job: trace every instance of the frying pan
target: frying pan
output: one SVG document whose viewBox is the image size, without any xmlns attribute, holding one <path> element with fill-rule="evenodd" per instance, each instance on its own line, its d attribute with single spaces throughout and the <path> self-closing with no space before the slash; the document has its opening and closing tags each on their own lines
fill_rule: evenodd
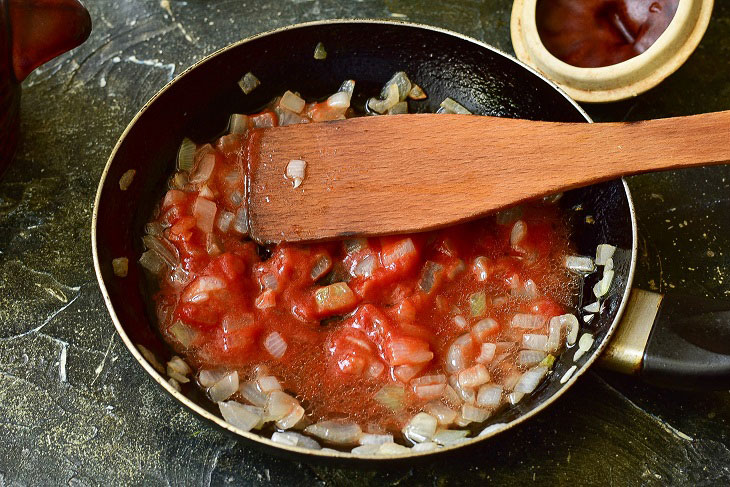
<svg viewBox="0 0 730 487">
<path fill-rule="evenodd" d="M 116 329 L 131 353 L 160 386 L 181 404 L 221 428 L 265 450 L 301 460 L 359 464 L 376 461 L 412 461 L 430 456 L 433 452 L 377 457 L 308 450 L 280 445 L 254 433 L 243 432 L 222 421 L 214 404 L 192 385 L 177 393 L 136 348 L 138 343 L 151 350 L 163 364 L 172 354 L 156 331 L 154 313 L 150 307 L 150 291 L 140 267 L 134 264 L 141 253 L 143 229 L 164 189 L 167 176 L 173 171 L 176 151 L 184 135 L 200 143 L 222 134 L 231 113 L 251 113 L 287 89 L 299 91 L 306 99 L 318 99 L 335 92 L 344 79 L 355 79 L 360 100 L 375 95 L 394 72 L 403 70 L 430 95 L 426 100 L 411 103 L 411 111 L 435 111 L 447 95 L 462 103 L 475 114 L 563 122 L 591 122 L 587 114 L 552 83 L 513 58 L 475 40 L 442 29 L 393 21 L 348 20 L 307 23 L 272 31 L 235 43 L 203 59 L 166 86 L 141 109 L 122 135 L 109 158 L 97 192 L 92 223 L 92 248 L 98 281 Z M 599 243 L 616 245 L 614 282 L 601 314 L 582 330 L 595 335 L 593 348 L 576 362 L 577 370 L 564 384 L 560 380 L 573 364 L 573 352 L 562 353 L 552 372 L 534 393 L 490 419 L 494 426 L 486 433 L 462 445 L 440 449 L 441 453 L 477 443 L 529 419 L 561 396 L 602 354 L 610 367 L 626 372 L 640 372 L 645 379 L 676 386 L 701 385 L 727 386 L 730 382 L 730 357 L 707 335 L 689 333 L 698 323 L 696 309 L 701 303 L 662 305 L 661 295 L 631 289 L 637 253 L 636 223 L 630 193 L 624 180 L 616 180 L 565 193 L 559 203 L 571 220 L 576 250 L 580 255 L 593 255 Z M 236 83 L 248 71 L 255 73 L 262 85 L 245 97 Z M 113 275 L 112 259 L 123 256 L 130 259 L 129 275 L 123 279 Z M 132 186 L 122 193 L 118 179 L 129 169 L 137 170 Z M 592 281 L 587 280 L 579 297 L 580 305 L 592 302 Z M 314 60 L 312 53 L 318 41 L 325 45 L 329 56 L 323 61 Z M 722 311 L 709 316 L 721 330 Z M 610 340 L 623 314 L 627 315 L 617 336 Z M 682 319 L 675 319 L 678 310 L 689 310 Z"/>
</svg>

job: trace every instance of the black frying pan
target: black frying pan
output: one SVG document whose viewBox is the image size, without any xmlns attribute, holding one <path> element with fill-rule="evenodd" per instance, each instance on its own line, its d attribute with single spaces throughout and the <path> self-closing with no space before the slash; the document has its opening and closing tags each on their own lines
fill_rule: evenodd
<svg viewBox="0 0 730 487">
<path fill-rule="evenodd" d="M 457 99 L 475 114 L 565 122 L 591 122 L 584 111 L 550 82 L 512 58 L 478 41 L 441 29 L 396 22 L 374 21 L 325 21 L 294 26 L 262 34 L 224 48 L 184 72 L 150 100 L 129 125 L 112 152 L 102 177 L 95 202 L 92 226 L 92 244 L 97 275 L 104 298 L 118 332 L 134 357 L 168 393 L 194 412 L 243 439 L 278 454 L 344 462 L 378 461 L 382 458 L 329 453 L 282 446 L 256 434 L 240 432 L 220 419 L 216 407 L 192 386 L 178 393 L 142 357 L 134 344 L 143 344 L 163 362 L 170 358 L 170 351 L 155 331 L 154 314 L 148 311 L 148 292 L 141 269 L 135 262 L 141 253 L 142 230 L 174 167 L 174 155 L 184 135 L 200 142 L 218 136 L 226 126 L 230 113 L 251 113 L 287 89 L 296 90 L 310 100 L 333 93 L 344 79 L 356 79 L 359 96 L 373 96 L 395 71 L 403 70 L 430 95 L 425 101 L 412 102 L 411 111 L 435 111 L 446 96 Z M 667 313 L 660 313 L 658 325 L 648 339 L 662 297 L 637 291 L 618 340 L 609 341 L 629 301 L 636 256 L 636 224 L 630 194 L 623 179 L 565 193 L 560 203 L 573 220 L 575 246 L 580 254 L 592 255 L 600 242 L 616 245 L 615 277 L 603 314 L 584 328 L 595 336 L 594 347 L 577 362 L 577 370 L 564 385 L 559 380 L 573 364 L 572 353 L 564 353 L 556 363 L 553 372 L 533 394 L 489 420 L 500 425 L 470 443 L 481 441 L 536 414 L 559 397 L 608 347 L 609 364 L 624 371 L 641 370 L 646 378 L 679 386 L 705 381 L 709 385 L 728 386 L 730 358 L 717 348 L 683 338 L 689 323 L 667 319 Z M 261 80 L 261 86 L 246 97 L 235 83 L 249 70 Z M 122 255 L 130 258 L 129 275 L 123 279 L 113 276 L 111 260 Z M 122 193 L 117 182 L 128 168 L 137 170 L 133 185 Z M 326 61 L 313 60 L 313 49 L 318 42 L 325 44 L 328 54 Z M 583 305 L 592 301 L 592 280 L 584 286 Z M 410 461 L 433 453 L 400 456 Z"/>
</svg>

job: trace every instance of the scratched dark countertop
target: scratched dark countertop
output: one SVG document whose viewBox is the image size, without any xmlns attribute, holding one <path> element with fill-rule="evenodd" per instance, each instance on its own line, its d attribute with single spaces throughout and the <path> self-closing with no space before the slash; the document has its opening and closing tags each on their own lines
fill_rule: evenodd
<svg viewBox="0 0 730 487">
<path fill-rule="evenodd" d="M 235 441 L 181 408 L 139 368 L 116 334 L 97 287 L 90 252 L 90 224 L 93 200 L 100 174 L 113 145 L 135 113 L 159 88 L 201 57 L 240 38 L 279 26 L 310 20 L 347 17 L 400 18 L 452 29 L 512 52 L 508 31 L 511 2 L 506 0 L 458 1 L 401 0 L 379 1 L 291 0 L 261 1 L 87 0 L 95 31 L 84 45 L 42 67 L 25 81 L 22 104 L 22 139 L 17 159 L 0 184 L 0 486 L 49 485 L 481 485 L 490 481 L 500 484 L 613 485 L 730 485 L 730 396 L 728 392 L 682 393 L 653 388 L 600 370 L 590 371 L 562 398 L 530 422 L 450 461 L 390 471 L 351 471 L 296 463 L 268 456 Z M 714 167 L 630 178 L 641 228 L 637 286 L 647 289 L 724 298 L 730 296 L 730 190 L 730 168 Z M 696 52 L 681 69 L 653 91 L 627 102 L 586 108 L 597 121 L 642 119 L 730 109 L 730 2 L 718 0 L 709 30 Z"/>
</svg>

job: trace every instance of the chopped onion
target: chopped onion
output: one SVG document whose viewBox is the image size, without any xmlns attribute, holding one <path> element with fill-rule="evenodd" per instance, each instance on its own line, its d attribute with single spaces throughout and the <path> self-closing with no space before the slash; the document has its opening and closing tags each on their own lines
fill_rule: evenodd
<svg viewBox="0 0 730 487">
<path fill-rule="evenodd" d="M 204 369 L 199 372 L 198 377 L 198 381 L 203 388 L 208 388 L 214 385 L 225 377 L 229 372 L 225 370 L 220 369 L 216 369 L 210 370 Z"/>
<path fill-rule="evenodd" d="M 406 438 L 414 443 L 420 443 L 431 439 L 435 433 L 438 423 L 436 418 L 427 413 L 422 412 L 415 415 L 403 429 L 403 433 Z"/>
<path fill-rule="evenodd" d="M 493 359 L 495 355 L 496 351 L 496 344 L 492 343 L 482 343 L 480 351 L 480 355 L 476 358 L 476 362 L 484 364 L 490 363 Z"/>
<path fill-rule="evenodd" d="M 196 331 L 184 323 L 182 321 L 178 320 L 170 326 L 169 331 L 181 345 L 185 348 L 189 348 L 197 337 L 197 331 Z"/>
<path fill-rule="evenodd" d="M 338 92 L 345 92 L 352 96 L 355 86 L 355 80 L 349 79 L 351 80 L 345 80 L 341 85 L 338 90 Z"/>
<path fill-rule="evenodd" d="M 442 114 L 443 113 L 460 114 L 471 114 L 471 112 L 462 105 L 448 97 L 441 102 L 440 106 L 443 110 Z"/>
<path fill-rule="evenodd" d="M 344 239 L 343 243 L 345 250 L 348 254 L 352 254 L 364 249 L 368 247 L 368 242 L 366 238 L 354 238 L 350 239 Z"/>
<path fill-rule="evenodd" d="M 446 426 L 452 423 L 456 418 L 457 412 L 438 401 L 432 401 L 426 404 L 425 408 L 428 413 L 435 417 L 440 425 Z"/>
<path fill-rule="evenodd" d="M 305 100 L 300 97 L 291 91 L 287 90 L 282 96 L 279 102 L 280 107 L 290 111 L 297 114 L 301 113 L 304 108 L 306 103 Z"/>
<path fill-rule="evenodd" d="M 507 225 L 512 223 L 518 220 L 523 214 L 523 210 L 521 206 L 514 206 L 503 210 L 497 213 L 495 219 L 497 224 L 503 225 Z"/>
<path fill-rule="evenodd" d="M 446 446 L 456 444 L 465 441 L 467 436 L 469 432 L 466 430 L 454 430 L 442 429 L 437 431 L 434 435 L 432 439 L 435 443 Z"/>
<path fill-rule="evenodd" d="M 435 375 L 423 376 L 417 379 L 413 379 L 411 382 L 415 395 L 424 400 L 440 398 L 446 386 L 446 376 L 441 374 Z"/>
<path fill-rule="evenodd" d="M 411 452 L 411 449 L 402 445 L 395 443 L 385 443 L 380 445 L 377 453 L 381 455 L 392 455 L 407 454 Z"/>
<path fill-rule="evenodd" d="M 593 259 L 589 257 L 577 256 L 566 256 L 565 260 L 565 264 L 568 269 L 577 273 L 589 273 L 593 272 L 595 268 L 594 264 Z"/>
<path fill-rule="evenodd" d="M 449 384 L 445 387 L 444 392 L 441 399 L 447 400 L 448 404 L 456 405 L 460 405 L 463 401 L 459 393 L 457 393 L 451 383 L 456 383 L 455 379 L 449 378 Z"/>
<path fill-rule="evenodd" d="M 175 378 L 171 377 L 167 381 L 176 391 L 181 392 L 182 389 L 181 388 L 180 384 Z"/>
<path fill-rule="evenodd" d="M 607 244 L 601 244 L 597 246 L 595 263 L 598 265 L 605 265 L 608 259 L 612 258 L 617 247 Z"/>
<path fill-rule="evenodd" d="M 327 55 L 327 53 L 324 46 L 322 42 L 318 42 L 315 47 L 313 58 L 317 60 L 322 60 L 326 59 Z"/>
<path fill-rule="evenodd" d="M 165 369 L 162 365 L 158 360 L 155 354 L 141 344 L 137 344 L 137 348 L 143 356 L 153 367 L 157 371 L 161 374 L 165 374 Z"/>
<path fill-rule="evenodd" d="M 267 398 L 267 394 L 261 391 L 258 387 L 255 382 L 249 381 L 241 384 L 239 391 L 242 397 L 255 406 L 262 407 L 266 406 Z"/>
<path fill-rule="evenodd" d="M 230 134 L 243 134 L 247 133 L 248 129 L 249 121 L 249 116 L 242 114 L 232 114 L 229 119 L 229 128 L 228 130 Z"/>
<path fill-rule="evenodd" d="M 486 318 L 479 321 L 473 326 L 471 331 L 475 338 L 480 341 L 484 341 L 490 336 L 494 334 L 498 331 L 499 327 L 498 323 L 494 319 L 490 318 Z"/>
<path fill-rule="evenodd" d="M 285 432 L 274 432 L 271 438 L 274 442 L 290 446 L 294 446 L 309 449 L 319 450 L 322 447 L 315 440 L 299 433 L 287 431 Z"/>
<path fill-rule="evenodd" d="M 387 114 L 390 115 L 407 114 L 408 112 L 408 106 L 407 102 L 403 101 L 396 103 L 394 106 L 387 110 Z"/>
<path fill-rule="evenodd" d="M 259 424 L 262 418 L 246 408 L 241 404 L 235 401 L 228 401 L 226 402 L 219 402 L 218 405 L 222 415 L 226 422 L 244 431 L 249 431 Z"/>
<path fill-rule="evenodd" d="M 592 313 L 598 313 L 600 310 L 600 303 L 601 302 L 597 301 L 593 303 L 584 307 L 584 311 Z"/>
<path fill-rule="evenodd" d="M 385 365 L 378 360 L 373 360 L 369 365 L 367 371 L 367 375 L 372 378 L 377 378 L 381 376 L 385 369 Z"/>
<path fill-rule="evenodd" d="M 299 187 L 305 178 L 306 174 L 306 162 L 302 160 L 292 159 L 288 164 L 286 170 L 286 177 L 293 180 L 293 187 L 295 188 Z"/>
<path fill-rule="evenodd" d="M 247 95 L 249 94 L 261 84 L 259 80 L 252 72 L 247 72 L 239 81 L 238 83 L 242 91 Z"/>
<path fill-rule="evenodd" d="M 146 269 L 153 274 L 157 275 L 161 272 L 165 265 L 165 263 L 157 253 L 152 250 L 148 250 L 142 254 L 138 262 Z"/>
<path fill-rule="evenodd" d="M 412 87 L 408 94 L 408 98 L 415 100 L 421 100 L 427 98 L 427 96 L 425 92 L 420 86 L 416 84 L 412 84 Z"/>
<path fill-rule="evenodd" d="M 577 367 L 576 365 L 572 365 L 565 373 L 561 378 L 560 380 L 560 384 L 565 384 L 572 376 L 575 371 L 576 371 Z"/>
<path fill-rule="evenodd" d="M 590 350 L 594 342 L 594 337 L 589 333 L 584 333 L 581 337 L 578 343 L 578 348 L 574 356 L 574 361 L 577 362 L 586 352 Z"/>
<path fill-rule="evenodd" d="M 476 403 L 478 406 L 488 408 L 495 408 L 499 406 L 502 397 L 503 389 L 500 385 L 492 384 L 487 384 L 480 387 L 477 394 Z"/>
<path fill-rule="evenodd" d="M 189 375 L 192 371 L 188 364 L 179 356 L 173 356 L 171 360 L 167 362 L 167 366 L 168 376 L 170 371 L 173 371 L 183 376 Z"/>
<path fill-rule="evenodd" d="M 463 316 L 459 315 L 458 315 L 454 317 L 454 322 L 459 328 L 464 329 L 468 326 L 468 324 L 466 320 Z"/>
<path fill-rule="evenodd" d="M 327 273 L 331 269 L 332 265 L 332 261 L 328 254 L 320 254 L 314 264 L 310 272 L 310 276 L 313 281 L 317 281 Z"/>
<path fill-rule="evenodd" d="M 153 251 L 166 263 L 171 267 L 177 266 L 180 262 L 179 253 L 176 247 L 163 237 L 157 237 L 150 235 L 146 235 L 141 238 L 146 248 Z"/>
<path fill-rule="evenodd" d="M 265 407 L 265 415 L 268 420 L 278 421 L 287 416 L 299 404 L 297 400 L 283 391 L 275 390 L 268 394 L 267 401 Z"/>
<path fill-rule="evenodd" d="M 123 174 L 120 178 L 119 182 L 119 186 L 121 191 L 126 191 L 131 185 L 133 181 L 134 177 L 136 173 L 136 170 L 130 169 Z"/>
<path fill-rule="evenodd" d="M 465 420 L 472 422 L 483 422 L 488 418 L 491 413 L 489 409 L 480 408 L 470 404 L 465 404 L 462 406 L 461 417 Z"/>
<path fill-rule="evenodd" d="M 547 367 L 540 366 L 538 365 L 524 373 L 520 378 L 514 388 L 514 392 L 529 394 L 535 390 L 540 382 L 547 373 Z"/>
<path fill-rule="evenodd" d="M 412 452 L 421 452 L 432 451 L 438 448 L 438 445 L 434 442 L 422 442 L 424 443 L 419 443 L 414 445 L 411 449 Z"/>
<path fill-rule="evenodd" d="M 443 271 L 443 266 L 435 262 L 431 261 L 427 261 L 424 265 L 420 280 L 418 285 L 419 289 L 427 294 L 431 292 L 437 279 L 439 274 Z"/>
<path fill-rule="evenodd" d="M 128 273 L 128 258 L 124 257 L 119 257 L 121 258 L 116 258 L 112 260 L 112 266 L 114 274 L 119 277 L 126 277 Z"/>
<path fill-rule="evenodd" d="M 182 142 L 178 150 L 177 157 L 177 169 L 180 171 L 189 172 L 193 169 L 195 152 L 197 148 L 196 144 L 188 138 L 183 138 Z"/>
<path fill-rule="evenodd" d="M 217 402 L 225 400 L 238 391 L 239 385 L 238 373 L 234 371 L 227 374 L 221 379 L 209 388 L 208 391 L 212 401 Z"/>
<path fill-rule="evenodd" d="M 275 376 L 262 376 L 257 379 L 257 384 L 260 391 L 267 393 L 276 390 L 282 390 L 281 385 Z"/>
<path fill-rule="evenodd" d="M 292 408 L 289 413 L 280 419 L 275 422 L 275 424 L 279 429 L 286 430 L 292 428 L 299 423 L 300 420 L 304 417 L 305 411 L 303 407 L 297 403 Z"/>
<path fill-rule="evenodd" d="M 364 444 L 366 445 L 361 445 L 353 448 L 350 453 L 360 455 L 374 455 L 378 453 L 381 444 Z"/>
<path fill-rule="evenodd" d="M 587 314 L 583 316 L 583 321 L 588 324 L 589 323 L 594 319 L 596 315 L 594 314 Z"/>
<path fill-rule="evenodd" d="M 487 427 L 479 433 L 479 436 L 486 436 L 494 432 L 504 430 L 507 426 L 507 424 L 503 423 L 495 423 Z"/>
<path fill-rule="evenodd" d="M 351 93 L 344 91 L 340 91 L 335 93 L 328 97 L 327 101 L 327 105 L 333 108 L 345 109 L 349 108 L 351 100 Z"/>
<path fill-rule="evenodd" d="M 517 359 L 517 364 L 522 366 L 529 367 L 536 365 L 542 362 L 545 357 L 547 356 L 546 352 L 537 350 L 523 350 L 519 352 Z"/>
<path fill-rule="evenodd" d="M 510 243 L 513 248 L 517 248 L 522 241 L 525 237 L 527 233 L 527 229 L 526 225 L 522 220 L 518 220 L 513 226 L 511 231 L 510 238 Z"/>
<path fill-rule="evenodd" d="M 452 343 L 447 352 L 445 368 L 450 373 L 458 372 L 466 367 L 466 349 L 472 346 L 472 337 L 469 333 L 462 335 L 456 339 Z"/>
<path fill-rule="evenodd" d="M 232 213 L 226 210 L 222 210 L 218 213 L 218 217 L 216 221 L 216 227 L 223 233 L 227 233 L 228 230 L 235 217 L 236 216 Z"/>
<path fill-rule="evenodd" d="M 278 332 L 275 331 L 268 334 L 264 340 L 264 347 L 274 358 L 279 359 L 283 356 L 287 349 L 287 344 L 282 337 Z"/>
<path fill-rule="evenodd" d="M 389 384 L 384 386 L 375 394 L 374 399 L 379 403 L 387 407 L 393 411 L 397 412 L 403 409 L 405 397 L 405 391 L 403 387 L 399 385 Z"/>
<path fill-rule="evenodd" d="M 377 263 L 376 257 L 372 254 L 369 254 L 364 257 L 357 263 L 353 269 L 353 275 L 357 277 L 371 277 L 376 267 Z"/>
<path fill-rule="evenodd" d="M 206 233 L 210 233 L 213 231 L 217 209 L 217 207 L 215 203 L 203 197 L 199 196 L 195 201 L 193 205 L 193 215 L 196 219 L 196 226 Z"/>
<path fill-rule="evenodd" d="M 602 279 L 594 286 L 593 291 L 594 295 L 598 298 L 600 298 L 608 293 L 614 276 L 614 271 L 610 269 L 605 271 L 605 268 Z"/>
<path fill-rule="evenodd" d="M 477 387 L 489 381 L 490 377 L 489 373 L 483 364 L 478 364 L 474 366 L 460 371 L 458 377 L 458 383 L 463 388 L 472 388 Z"/>
<path fill-rule="evenodd" d="M 357 299 L 353 292 L 345 282 L 338 282 L 333 284 L 320 288 L 315 291 L 315 299 L 317 306 L 317 311 L 321 313 L 331 312 L 335 312 L 339 310 L 345 309 L 355 304 Z"/>
<path fill-rule="evenodd" d="M 359 425 L 350 423 L 342 423 L 334 421 L 323 421 L 309 426 L 304 430 L 305 432 L 335 444 L 355 444 L 360 438 L 362 431 Z"/>
<path fill-rule="evenodd" d="M 489 276 L 489 260 L 484 256 L 479 256 L 474 259 L 473 269 L 477 276 L 477 280 L 481 282 L 485 281 Z"/>
<path fill-rule="evenodd" d="M 522 348 L 529 350 L 546 351 L 547 347 L 548 337 L 547 335 L 539 334 L 524 334 L 522 338 Z"/>
<path fill-rule="evenodd" d="M 359 439 L 359 443 L 362 445 L 380 445 L 386 443 L 393 442 L 393 434 L 376 434 L 364 433 Z"/>
<path fill-rule="evenodd" d="M 387 356 L 391 366 L 404 365 L 414 365 L 426 363 L 432 360 L 434 355 L 432 351 L 430 351 L 428 342 L 416 338 L 408 337 L 395 337 L 390 340 L 387 345 Z"/>
<path fill-rule="evenodd" d="M 388 252 L 382 252 L 381 256 L 383 265 L 389 267 L 396 263 L 404 257 L 414 254 L 416 251 L 415 246 L 411 238 L 404 238 L 396 243 Z"/>
<path fill-rule="evenodd" d="M 192 184 L 198 184 L 205 183 L 211 176 L 215 167 L 216 161 L 216 155 L 212 152 L 208 152 L 203 156 L 195 169 L 190 176 L 189 181 Z"/>
<path fill-rule="evenodd" d="M 540 315 L 526 314 L 519 313 L 514 315 L 511 321 L 511 327 L 515 328 L 528 329 L 537 329 L 543 327 L 545 323 L 546 319 L 545 317 Z"/>
<path fill-rule="evenodd" d="M 233 221 L 233 229 L 240 234 L 244 236 L 248 234 L 249 229 L 248 226 L 248 216 L 246 208 L 242 206 L 238 208 Z"/>
<path fill-rule="evenodd" d="M 553 352 L 557 351 L 560 347 L 561 343 L 561 339 L 566 323 L 564 319 L 561 316 L 557 316 L 550 319 L 549 325 L 549 329 L 548 338 L 546 345 L 545 350 L 549 352 Z"/>
<path fill-rule="evenodd" d="M 261 281 L 264 289 L 278 290 L 278 279 L 274 273 L 266 273 L 261 276 Z"/>
<path fill-rule="evenodd" d="M 613 270 L 614 268 L 614 263 L 613 258 L 608 258 L 605 263 L 604 268 L 604 273 L 609 270 Z"/>
<path fill-rule="evenodd" d="M 398 89 L 398 101 L 404 101 L 412 88 L 412 84 L 405 72 L 399 71 L 394 74 L 390 80 L 386 83 L 381 91 L 381 99 L 385 98 L 387 95 L 391 85 L 396 85 Z"/>
<path fill-rule="evenodd" d="M 515 405 L 516 404 L 524 397 L 525 393 L 521 392 L 513 392 L 508 395 L 508 400 L 511 405 Z"/>
<path fill-rule="evenodd" d="M 381 93 L 381 99 L 370 98 L 367 103 L 367 107 L 371 110 L 380 114 L 387 112 L 387 110 L 391 108 L 400 101 L 399 96 L 399 87 L 395 84 L 389 84 L 384 94 Z"/>
<path fill-rule="evenodd" d="M 469 296 L 470 312 L 472 317 L 479 317 L 483 315 L 486 309 L 486 294 L 482 291 L 474 293 Z"/>
</svg>

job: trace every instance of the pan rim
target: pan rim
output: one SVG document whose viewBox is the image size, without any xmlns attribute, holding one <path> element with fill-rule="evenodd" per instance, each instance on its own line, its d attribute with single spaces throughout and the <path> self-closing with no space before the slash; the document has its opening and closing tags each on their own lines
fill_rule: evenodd
<svg viewBox="0 0 730 487">
<path fill-rule="evenodd" d="M 102 172 L 95 196 L 91 224 L 91 240 L 94 269 L 103 299 L 117 333 L 131 354 L 155 382 L 171 396 L 197 415 L 236 436 L 277 449 L 300 455 L 341 459 L 345 461 L 391 461 L 439 455 L 486 440 L 531 418 L 553 403 L 590 367 L 606 347 L 616 329 L 627 304 L 633 281 L 636 263 L 638 239 L 636 218 L 632 197 L 626 180 L 621 178 L 630 213 L 632 237 L 631 256 L 626 288 L 616 315 L 600 345 L 594 350 L 581 368 L 575 371 L 571 378 L 545 401 L 526 413 L 486 434 L 474 437 L 465 442 L 425 452 L 414 452 L 392 455 L 366 455 L 341 452 L 313 450 L 278 443 L 258 434 L 241 430 L 231 425 L 176 390 L 164 379 L 142 355 L 126 333 L 116 313 L 102 275 L 97 247 L 97 225 L 99 205 L 109 171 L 120 147 L 137 121 L 155 101 L 189 72 L 222 53 L 257 39 L 282 32 L 328 24 L 374 24 L 397 25 L 442 33 L 475 44 L 515 63 L 545 82 L 565 98 L 583 117 L 589 124 L 594 122 L 578 103 L 567 95 L 559 86 L 515 57 L 479 40 L 444 28 L 424 24 L 397 20 L 356 18 L 352 19 L 331 19 L 299 23 L 270 30 L 250 36 L 225 46 L 205 56 L 184 70 L 155 93 L 139 110 L 127 125 L 114 146 Z"/>
</svg>

